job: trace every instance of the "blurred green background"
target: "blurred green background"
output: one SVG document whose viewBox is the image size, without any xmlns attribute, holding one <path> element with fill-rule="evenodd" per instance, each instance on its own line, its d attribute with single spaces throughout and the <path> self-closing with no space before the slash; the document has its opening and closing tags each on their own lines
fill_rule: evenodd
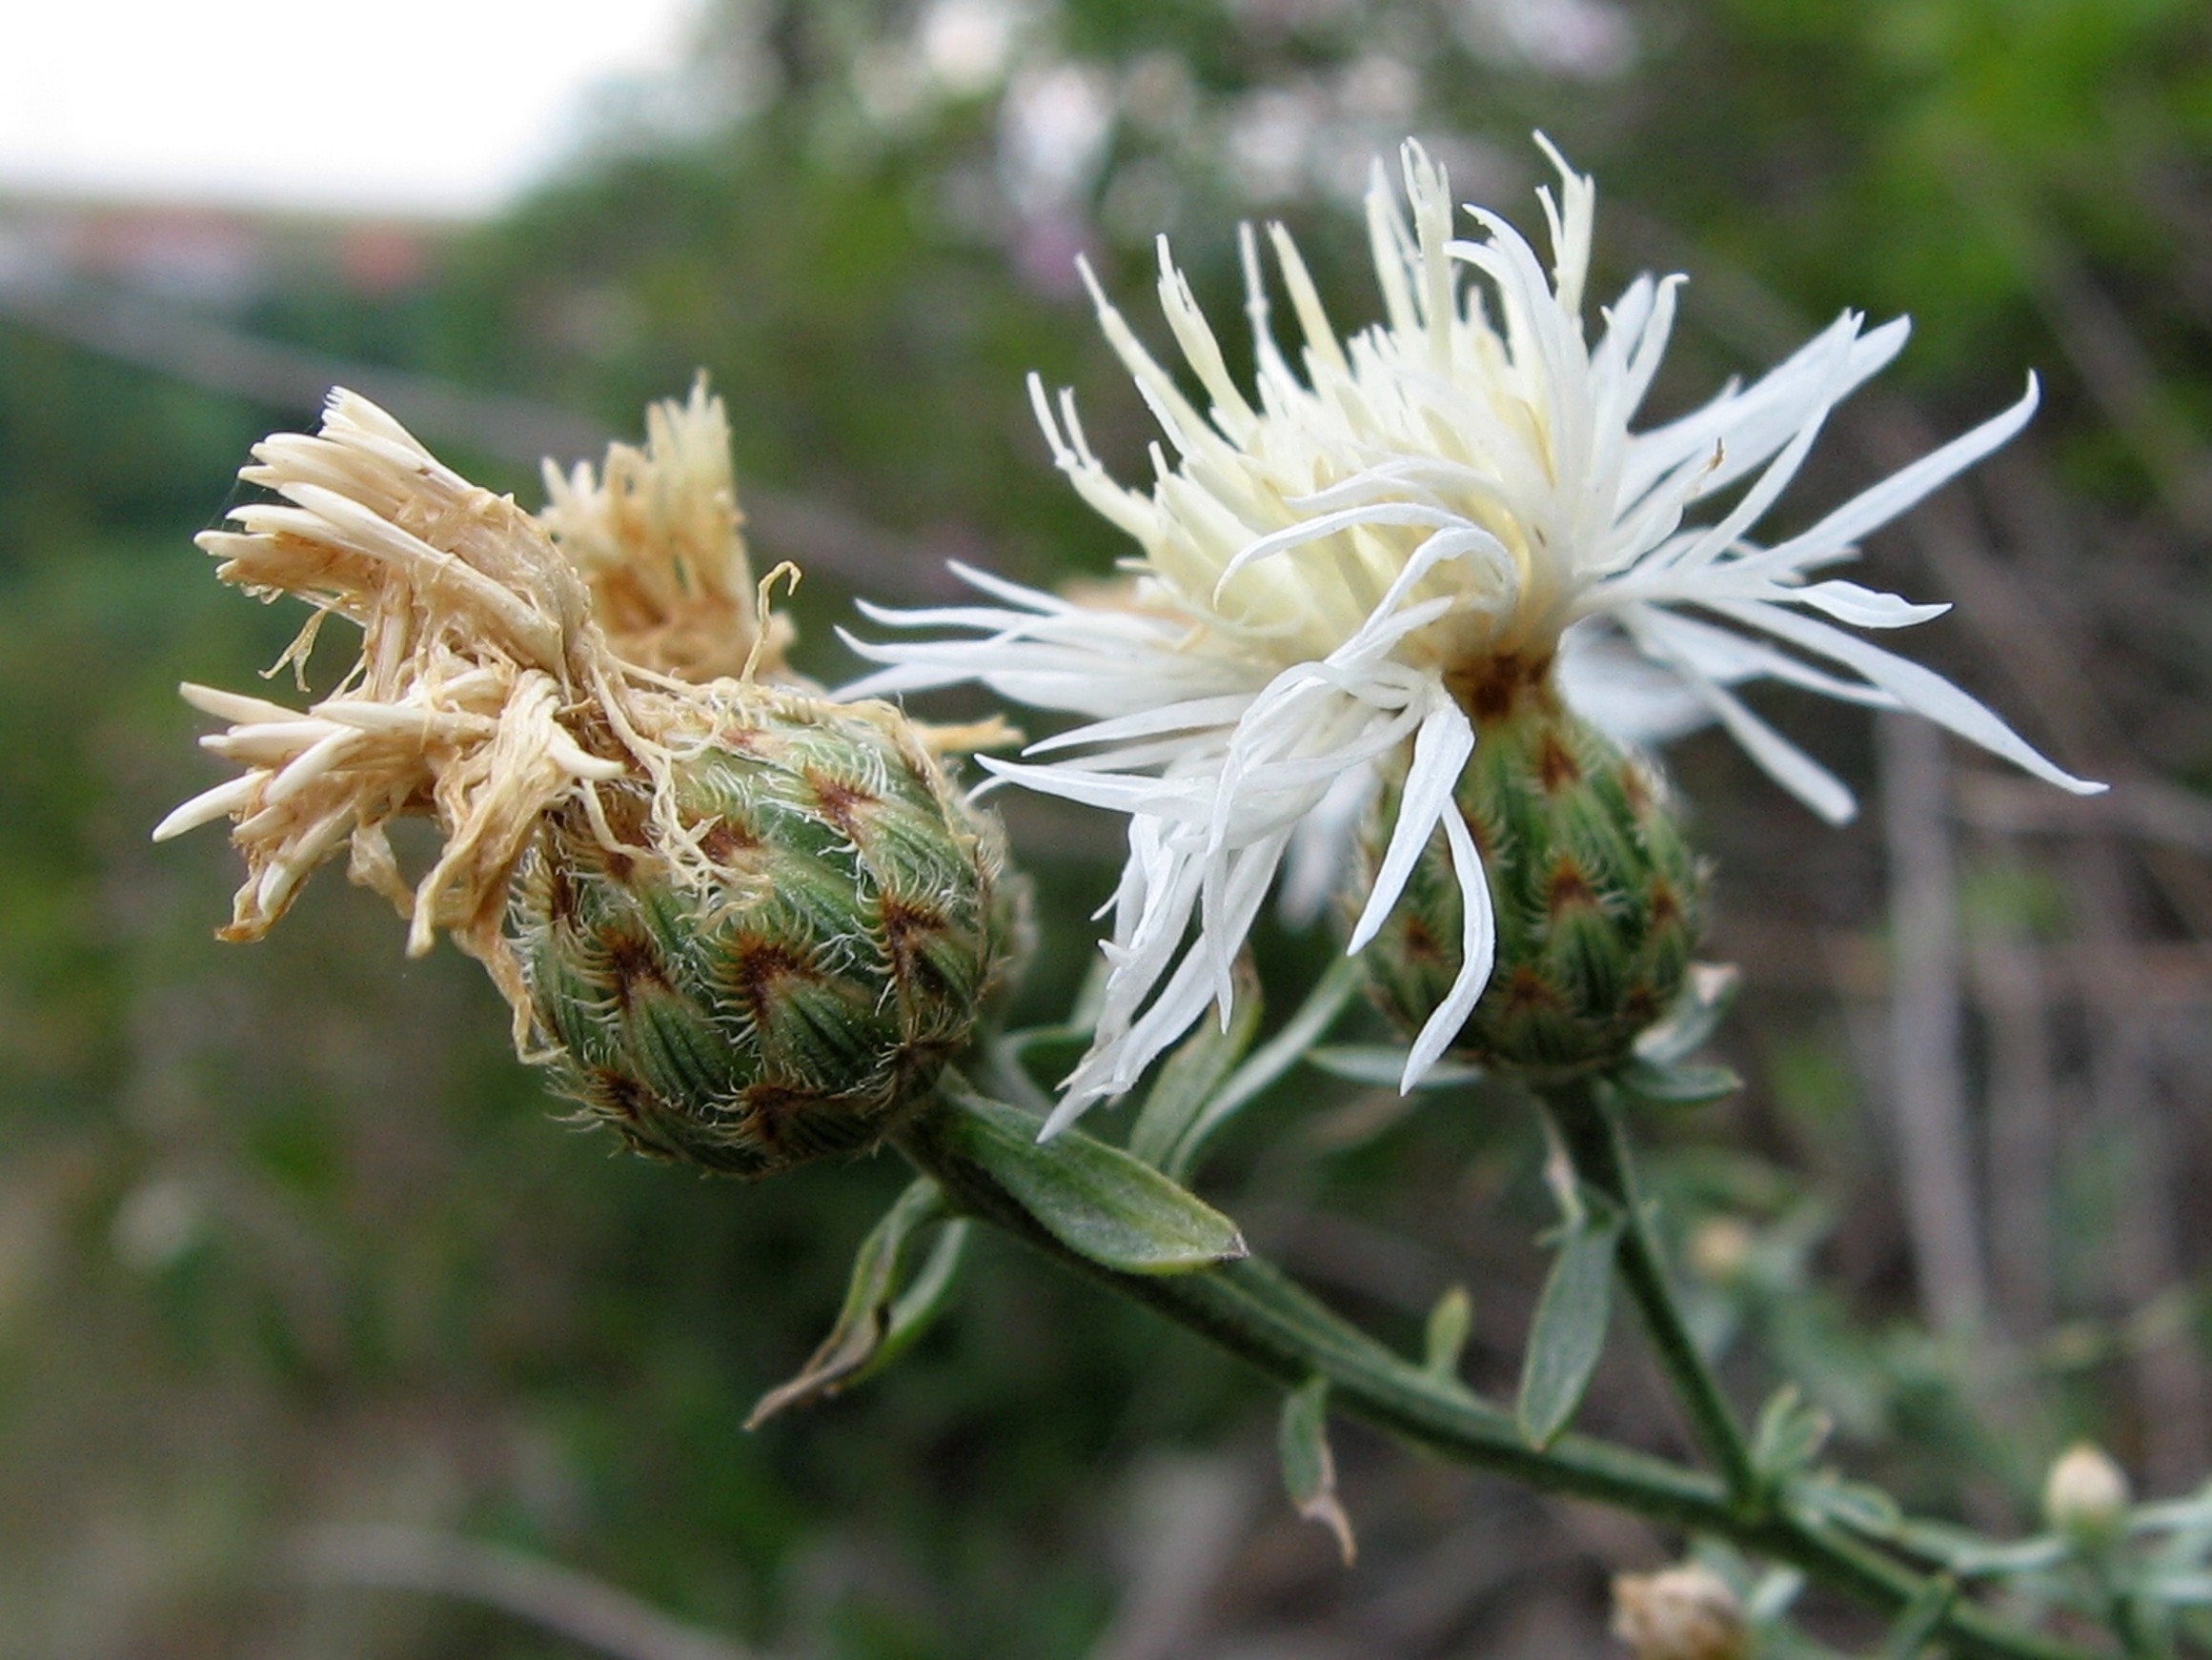
<svg viewBox="0 0 2212 1660">
<path fill-rule="evenodd" d="M 1907 642 L 2114 795 L 2082 804 L 1809 698 L 1761 705 L 1862 789 L 1862 821 L 1829 834 L 1710 735 L 1672 758 L 1719 870 L 1714 954 L 1742 962 L 1751 987 L 1720 1045 L 1750 1082 L 1739 1102 L 1653 1129 L 1701 1299 L 1747 1400 L 1794 1370 L 1839 1415 L 1844 1462 L 1929 1508 L 2003 1528 L 2030 1524 L 2040 1468 L 2070 1436 L 2096 1434 L 2156 1493 L 2198 1482 L 2212 1457 L 2205 1283 L 2212 1155 L 2212 15 L 2179 0 L 1470 0 L 1450 3 L 724 0 L 680 85 L 638 89 L 558 179 L 480 226 L 160 217 L 73 243 L 65 205 L 3 202 L 0 292 L 0 1656 L 551 1656 L 589 1652 L 578 1607 L 607 1619 L 595 1650 L 642 1656 L 1551 1656 L 1603 1652 L 1604 1579 L 1669 1549 L 1641 1527 L 1427 1466 L 1353 1428 L 1337 1445 L 1365 1555 L 1350 1572 L 1273 1491 L 1271 1395 L 1201 1348 L 987 1241 L 944 1326 L 890 1375 L 828 1407 L 742 1433 L 746 1407 L 802 1360 L 835 1310 L 851 1247 L 901 1183 L 889 1157 L 744 1188 L 636 1162 L 557 1120 L 479 973 L 446 948 L 409 963 L 389 910 L 328 872 L 265 945 L 217 946 L 235 864 L 218 833 L 148 845 L 166 807 L 214 779 L 174 683 L 250 685 L 299 621 L 218 589 L 191 536 L 220 519 L 252 440 L 307 423 L 332 377 L 380 397 L 463 471 L 537 505 L 536 455 L 578 459 L 706 368 L 729 401 L 757 559 L 802 562 L 800 665 L 836 680 L 853 593 L 903 601 L 947 593 L 947 556 L 1044 583 L 1107 570 L 1119 547 L 1050 469 L 1021 383 L 1075 386 L 1095 444 L 1126 476 L 1142 470 L 1147 417 L 1098 338 L 1072 268 L 1083 252 L 1147 337 L 1158 232 L 1233 342 L 1236 219 L 1290 222 L 1345 328 L 1375 314 L 1356 206 L 1370 162 L 1414 132 L 1451 164 L 1458 192 L 1535 229 L 1536 127 L 1600 181 L 1597 294 L 1647 268 L 1693 275 L 1654 419 L 1774 359 L 1846 305 L 1918 319 L 1901 365 L 1842 415 L 1784 513 L 1800 521 L 2046 376 L 2045 409 L 2026 437 L 1869 550 L 1870 579 L 1961 605 Z M 1247 1116 L 1208 1191 L 1336 1303 L 1402 1339 L 1450 1283 L 1478 1290 L 1471 1378 L 1509 1390 L 1542 1258 L 1534 1130 L 1509 1096 L 1395 1101 L 1305 1073 Z M 1118 845 L 1113 821 L 1008 802 L 1051 931 L 1025 1012 L 1064 1009 Z M 1681 1443 L 1626 1342 L 1585 1422 L 1663 1450 Z M 1331 949 L 1325 933 L 1263 941 L 1280 1009 Z M 178 227 L 251 253 L 244 278 L 173 256 Z M 1889 923 L 1895 896 L 1954 926 L 1909 942 Z"/>
</svg>

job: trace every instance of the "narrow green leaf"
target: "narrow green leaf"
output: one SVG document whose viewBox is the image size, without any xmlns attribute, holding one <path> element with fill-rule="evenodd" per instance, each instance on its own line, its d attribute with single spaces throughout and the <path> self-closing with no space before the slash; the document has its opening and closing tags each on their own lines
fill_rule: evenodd
<svg viewBox="0 0 2212 1660">
<path fill-rule="evenodd" d="M 1036 1053 L 1057 1051 L 1070 1055 L 1079 1054 L 1091 1039 L 1092 1031 L 1088 1026 L 1073 1022 L 1018 1028 L 1005 1033 L 999 1040 L 999 1044 L 1008 1052 L 1025 1058 Z"/>
<path fill-rule="evenodd" d="M 943 1096 L 951 1107 L 939 1128 L 952 1150 L 982 1167 L 1047 1231 L 1071 1249 L 1107 1267 L 1137 1274 L 1168 1274 L 1191 1271 L 1246 1256 L 1245 1245 L 1233 1223 L 1172 1181 L 1129 1154 L 1070 1129 L 1047 1144 L 1038 1143 L 1040 1121 L 1002 1103 L 973 1094 L 947 1089 Z"/>
<path fill-rule="evenodd" d="M 1055 1076 L 1075 1062 L 1091 1042 L 1111 966 L 1102 956 L 1092 961 L 1067 1019 L 1063 1022 L 1014 1029 L 1001 1034 L 985 1044 L 987 1066 L 993 1086 L 1025 1105 L 1035 1103 L 1039 1111 L 1048 1110 L 1048 1098 L 1029 1069 L 1032 1063 L 1044 1059 L 1047 1076 Z"/>
<path fill-rule="evenodd" d="M 1805 1588 L 1806 1580 L 1802 1570 L 1784 1568 L 1769 1568 L 1757 1580 L 1745 1601 L 1744 1611 L 1747 1624 L 1755 1629 L 1776 1626 L 1786 1617 Z"/>
<path fill-rule="evenodd" d="M 2143 1585 L 2144 1595 L 2152 1602 L 2171 1607 L 2212 1607 L 2212 1573 L 2181 1571 L 2152 1576 Z"/>
<path fill-rule="evenodd" d="M 1328 1380 L 1317 1376 L 1286 1397 L 1280 1423 L 1279 1445 L 1285 1487 L 1300 1518 L 1325 1526 L 1334 1535 L 1345 1566 L 1351 1566 L 1356 1557 L 1356 1543 L 1350 1522 L 1336 1494 L 1333 1460 L 1327 1437 Z"/>
<path fill-rule="evenodd" d="M 1792 1495 L 1800 1508 L 1818 1520 L 1843 1527 L 1869 1538 L 1893 1539 L 1905 1518 L 1897 1501 L 1881 1489 L 1868 1485 L 1829 1478 L 1799 1481 L 1792 1489 Z"/>
<path fill-rule="evenodd" d="M 895 1321 L 892 1305 L 898 1268 L 907 1242 L 919 1229 L 944 1214 L 944 1198 L 935 1181 L 922 1177 L 909 1185 L 864 1239 L 856 1254 L 844 1302 L 828 1336 L 793 1378 L 762 1395 L 744 1422 L 749 1430 L 789 1407 L 830 1396 L 871 1366 Z"/>
<path fill-rule="evenodd" d="M 1661 1066 L 1684 1063 L 1709 1041 L 1735 1000 L 1742 977 L 1734 965 L 1693 963 L 1682 989 L 1662 1019 L 1637 1038 L 1634 1053 Z"/>
<path fill-rule="evenodd" d="M 1364 983 L 1364 968 L 1356 958 L 1341 958 L 1315 985 L 1306 1000 L 1281 1030 L 1231 1074 L 1205 1104 L 1161 1167 L 1177 1180 L 1187 1178 L 1208 1141 L 1238 1110 L 1298 1063 L 1333 1022 Z"/>
<path fill-rule="evenodd" d="M 1434 1377 L 1455 1378 L 1472 1326 L 1472 1300 L 1466 1287 L 1454 1285 L 1446 1291 L 1432 1307 L 1426 1324 L 1423 1368 Z"/>
<path fill-rule="evenodd" d="M 2046 1534 L 1999 1545 L 1987 1544 L 1958 1529 L 1950 1549 L 1930 1549 L 1927 1542 L 1932 1528 L 1926 1524 L 1916 1524 L 1902 1534 L 1902 1542 L 1919 1552 L 1943 1559 L 1949 1571 L 1958 1578 L 2009 1578 L 2042 1572 L 2064 1563 L 2072 1552 L 2068 1541 Z"/>
<path fill-rule="evenodd" d="M 1562 1230 L 1559 1251 L 1538 1300 L 1524 1365 L 1516 1413 L 1523 1437 L 1535 1448 L 1546 1448 L 1570 1423 L 1580 1404 L 1604 1344 L 1609 1321 L 1615 1248 L 1623 1223 L 1619 1214 L 1586 1205 L 1579 1218 Z"/>
<path fill-rule="evenodd" d="M 1903 1609 L 1884 1643 L 1881 1660 L 1918 1660 L 1944 1622 L 1958 1594 L 1958 1584 L 1947 1576 L 1938 1576 L 1927 1582 Z"/>
<path fill-rule="evenodd" d="M 1304 1059 L 1317 1069 L 1349 1082 L 1397 1089 L 1408 1059 L 1404 1045 L 1377 1044 L 1324 1044 L 1310 1049 Z M 1417 1091 L 1464 1086 L 1484 1077 L 1481 1066 L 1447 1059 L 1437 1062 L 1414 1087 Z"/>
<path fill-rule="evenodd" d="M 1636 1054 L 1607 1076 L 1609 1083 L 1639 1103 L 1660 1107 L 1688 1108 L 1712 1104 L 1741 1089 L 1741 1078 L 1726 1065 L 1681 1063 L 1658 1063 Z"/>
<path fill-rule="evenodd" d="M 1164 1063 L 1140 1110 L 1127 1143 L 1129 1153 L 1152 1166 L 1162 1166 L 1250 1045 L 1261 1021 L 1262 1002 L 1259 982 L 1248 953 L 1239 955 L 1233 978 L 1233 1013 L 1227 1032 L 1210 1013 Z"/>
<path fill-rule="evenodd" d="M 1796 1385 L 1785 1385 L 1771 1397 L 1762 1409 L 1754 1433 L 1752 1451 L 1753 1465 L 1768 1482 L 1778 1486 L 1811 1467 L 1833 1430 L 1833 1420 L 1827 1412 L 1807 1403 Z"/>
<path fill-rule="evenodd" d="M 860 1382 L 876 1375 L 899 1358 L 933 1326 L 948 1303 L 973 1225 L 964 1218 L 944 1222 L 930 1254 L 910 1284 L 892 1304 L 881 1341 L 872 1356 L 849 1382 Z"/>
<path fill-rule="evenodd" d="M 1053 1101 L 1031 1073 L 1026 1063 L 1027 1050 L 1010 1035 L 1003 1035 L 977 1045 L 984 1082 L 997 1096 L 1027 1111 L 1042 1115 L 1050 1111 Z"/>
<path fill-rule="evenodd" d="M 2212 1540 L 2212 1483 L 2207 1483 L 2191 1495 L 2172 1500 L 2151 1502 L 2136 1506 L 2129 1516 L 2128 1530 L 2135 1534 L 2202 1531 Z"/>
</svg>

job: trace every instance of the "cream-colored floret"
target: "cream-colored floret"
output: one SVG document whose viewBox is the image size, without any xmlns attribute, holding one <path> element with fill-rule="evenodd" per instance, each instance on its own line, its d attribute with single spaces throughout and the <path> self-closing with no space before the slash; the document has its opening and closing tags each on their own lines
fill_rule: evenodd
<svg viewBox="0 0 2212 1660">
<path fill-rule="evenodd" d="M 300 670 L 331 614 L 360 626 L 361 654 L 333 694 L 304 711 L 199 685 L 183 688 L 188 701 L 231 724 L 201 741 L 244 772 L 181 805 L 155 829 L 157 840 L 227 816 L 248 867 L 225 938 L 257 939 L 282 915 L 312 870 L 348 843 L 351 879 L 388 897 L 410 921 L 410 952 L 426 952 L 440 928 L 484 964 L 516 1011 L 519 1043 L 528 1005 L 520 973 L 500 932 L 509 878 L 544 813 L 578 800 L 609 845 L 618 845 L 593 786 L 626 775 L 649 779 L 654 791 L 650 850 L 690 880 L 706 881 L 703 858 L 676 825 L 673 764 L 749 698 L 788 696 L 730 679 L 700 687 L 624 659 L 595 618 L 592 586 L 538 518 L 447 469 L 383 410 L 344 390 L 334 392 L 317 435 L 279 435 L 263 441 L 240 477 L 281 498 L 237 509 L 234 530 L 205 533 L 200 545 L 223 559 L 218 576 L 261 597 L 297 596 L 316 610 L 282 660 Z M 400 873 L 385 826 L 405 814 L 433 817 L 445 839 L 432 868 L 411 885 Z M 682 439 L 687 477 L 705 474 L 695 442 L 720 415 L 696 394 Z M 598 569 L 602 592 L 651 592 L 654 576 L 625 583 L 618 559 L 633 542 L 607 544 Z M 753 637 L 733 640 L 741 662 Z M 658 436 L 683 423 L 664 415 Z"/>
<path fill-rule="evenodd" d="M 721 398 L 710 395 L 701 375 L 685 401 L 667 399 L 649 407 L 645 447 L 613 443 L 599 473 L 581 461 L 565 476 L 549 459 L 542 468 L 549 499 L 539 520 L 591 587 L 596 616 L 616 653 L 629 662 L 692 682 L 753 673 L 772 678 L 781 672 L 792 630 L 785 618 L 762 616 L 743 538 L 731 465 L 729 422 Z"/>
</svg>

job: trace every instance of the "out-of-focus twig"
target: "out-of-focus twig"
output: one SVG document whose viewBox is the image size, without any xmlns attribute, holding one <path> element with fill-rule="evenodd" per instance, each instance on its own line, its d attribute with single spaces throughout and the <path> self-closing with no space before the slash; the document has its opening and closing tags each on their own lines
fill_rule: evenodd
<svg viewBox="0 0 2212 1660">
<path fill-rule="evenodd" d="M 2195 537 L 2212 534 L 2212 466 L 2199 438 L 2180 415 L 2150 352 L 2070 241 L 2048 228 L 2003 160 L 1986 151 L 1960 158 L 1954 172 L 1956 192 L 1963 208 L 1979 214 L 2011 256 L 2023 284 L 2100 411 L 2134 452 L 2172 518 Z"/>
<path fill-rule="evenodd" d="M 719 1635 L 672 1620 L 621 1589 L 516 1550 L 429 1529 L 392 1526 L 331 1526 L 307 1533 L 294 1548 L 291 1567 L 302 1578 L 328 1584 L 416 1591 L 457 1598 L 504 1611 L 617 1660 L 751 1660 L 750 1651 Z"/>
<path fill-rule="evenodd" d="M 1924 1314 L 1938 1330 L 1964 1331 L 1978 1326 L 1986 1311 L 1987 1295 L 1960 1063 L 1961 969 L 1956 877 L 1946 810 L 1948 769 L 1939 731 L 1926 723 L 1895 714 L 1880 719 L 1881 795 L 1889 861 L 1894 967 L 1890 1005 L 1891 1096 L 1897 1122 L 1905 1212 Z"/>
<path fill-rule="evenodd" d="M 1970 953 L 1972 980 L 1988 1032 L 1989 1212 L 1994 1289 L 2007 1326 L 2018 1341 L 2030 1342 L 2048 1326 L 2053 1315 L 2052 1280 L 2054 1243 L 2051 1213 L 2059 1113 L 2052 1081 L 2056 1060 L 2050 1028 L 2051 1006 L 2044 972 L 2032 943 L 2019 928 L 2005 927 L 1975 941 Z"/>
<path fill-rule="evenodd" d="M 597 422 L 532 401 L 474 392 L 436 377 L 362 363 L 250 335 L 182 305 L 141 294 L 64 280 L 0 280 L 0 316 L 42 334 L 200 387 L 304 417 L 318 410 L 332 385 L 346 384 L 401 415 L 412 428 L 465 442 L 481 453 L 535 469 L 538 458 L 596 456 L 610 436 Z"/>
<path fill-rule="evenodd" d="M 2123 1306 L 2140 1307 L 2170 1290 L 2183 1273 L 2176 1220 L 2180 1212 L 2167 1114 L 2152 1075 L 2154 1024 L 2142 1009 L 2112 1004 L 2088 1028 L 2091 1044 L 2088 1065 L 2092 1107 L 2101 1136 L 2117 1145 L 2109 1247 L 2103 1252 L 2115 1299 Z M 2137 1354 L 2132 1367 L 2141 1403 L 2148 1474 L 2157 1485 L 2174 1487 L 2195 1478 L 2212 1448 L 2206 1424 L 2206 1377 L 2187 1346 L 2164 1346 Z M 2105 954 L 2113 973 L 2122 971 L 2136 951 L 2125 869 L 2112 840 L 2080 842 L 2071 850 L 2074 888 L 2082 901 L 2078 924 L 2087 945 Z"/>
<path fill-rule="evenodd" d="M 2109 781 L 2115 796 L 2152 795 L 2168 810 L 2182 793 L 2161 780 L 2144 760 L 2085 666 L 2091 657 L 2061 608 L 2038 605 L 2028 585 L 1988 552 L 1967 501 L 1941 494 L 1919 506 L 1904 524 L 1905 533 L 1997 666 L 2014 682 L 2040 724 L 2056 738 L 2055 752 L 2071 769 Z M 1858 430 L 1869 455 L 1879 466 L 1897 467 L 1938 446 L 1938 434 L 1902 400 L 1889 400 Z M 2195 860 L 2178 860 L 2154 849 L 2144 863 L 2148 873 L 2199 936 L 2212 936 L 2212 881 Z M 2022 468 L 2008 476 L 2005 491 L 1985 493 L 1998 501 L 2013 492 Z M 2061 511 L 2054 500 L 2045 511 Z"/>
<path fill-rule="evenodd" d="M 1255 1490 L 1248 1472 L 1230 1460 L 1190 1458 L 1147 1468 L 1135 1482 L 1124 1551 L 1127 1575 L 1125 1592 L 1115 1615 L 1091 1650 L 1091 1660 L 1163 1660 L 1177 1652 L 1195 1651 L 1190 1641 L 1203 1620 L 1208 1596 L 1228 1567 L 1249 1521 Z"/>
<path fill-rule="evenodd" d="M 2155 779 L 2135 779 L 2125 788 L 2095 799 L 2060 796 L 2034 780 L 1976 769 L 1960 773 L 1953 800 L 1957 816 L 1979 829 L 2003 834 L 2117 834 L 2212 856 L 2212 800 Z"/>
<path fill-rule="evenodd" d="M 359 363 L 250 335 L 174 303 L 71 283 L 0 279 L 0 318 L 213 392 L 234 395 L 305 421 L 313 416 L 333 385 L 346 385 L 388 410 L 426 439 L 457 442 L 500 460 L 534 469 L 544 456 L 563 463 L 600 455 L 611 434 L 598 421 L 534 400 L 479 392 L 436 376 Z M 935 549 L 878 529 L 827 501 L 802 495 L 747 486 L 741 493 L 750 531 L 770 555 L 785 556 L 846 587 L 897 602 L 941 598 L 959 589 Z"/>
<path fill-rule="evenodd" d="M 2197 942 L 2134 941 L 2123 955 L 2082 941 L 2048 947 L 2039 955 L 2054 999 L 2078 1001 L 2094 1018 L 2106 1019 L 2128 1010 L 2154 1021 L 2194 1015 L 2212 1006 L 2212 952 Z M 1866 932 L 1839 929 L 1818 931 L 1816 952 L 1807 952 L 1800 928 L 1731 920 L 1723 937 L 1729 958 L 1761 985 L 1800 992 L 1827 987 L 1851 1002 L 1877 1001 L 1888 997 L 1890 968 L 1879 940 Z"/>
</svg>

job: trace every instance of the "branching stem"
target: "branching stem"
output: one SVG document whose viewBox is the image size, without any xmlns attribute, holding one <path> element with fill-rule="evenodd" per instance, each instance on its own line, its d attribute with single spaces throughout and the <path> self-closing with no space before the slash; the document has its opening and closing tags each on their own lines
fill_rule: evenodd
<svg viewBox="0 0 2212 1660">
<path fill-rule="evenodd" d="M 1634 1450 L 1569 1433 L 1540 1452 L 1524 1442 L 1512 1415 L 1458 1384 L 1405 1361 L 1332 1312 L 1268 1264 L 1253 1258 L 1193 1273 L 1145 1277 L 1105 1268 L 1062 1244 L 982 1167 L 961 1154 L 939 1129 L 945 1107 L 932 1103 L 899 1131 L 896 1144 L 917 1168 L 937 1180 L 955 1207 L 1000 1226 L 1043 1255 L 1208 1340 L 1289 1387 L 1319 1376 L 1329 1379 L 1331 1404 L 1452 1461 L 1516 1479 L 1541 1490 L 1614 1505 L 1668 1527 L 1725 1539 L 1753 1554 L 1796 1567 L 1816 1582 L 1887 1615 L 1898 1614 L 1924 1592 L 1925 1578 L 1871 1546 L 1760 1501 L 1741 1502 L 1720 1481 Z M 2095 1660 L 2090 1651 L 2014 1627 L 1961 1602 L 1946 1614 L 1940 1633 L 1955 1654 L 1973 1660 Z"/>
<path fill-rule="evenodd" d="M 1638 1309 L 1659 1363 L 1674 1388 L 1696 1438 L 1735 1504 L 1750 1512 L 1759 1508 L 1759 1480 L 1749 1447 L 1719 1384 L 1691 1336 L 1668 1278 L 1650 1206 L 1641 1196 L 1629 1148 L 1611 1103 L 1595 1082 L 1583 1080 L 1552 1086 L 1538 1093 L 1579 1180 L 1611 1200 L 1626 1220 L 1619 1241 L 1617 1264 L 1622 1282 Z"/>
</svg>

